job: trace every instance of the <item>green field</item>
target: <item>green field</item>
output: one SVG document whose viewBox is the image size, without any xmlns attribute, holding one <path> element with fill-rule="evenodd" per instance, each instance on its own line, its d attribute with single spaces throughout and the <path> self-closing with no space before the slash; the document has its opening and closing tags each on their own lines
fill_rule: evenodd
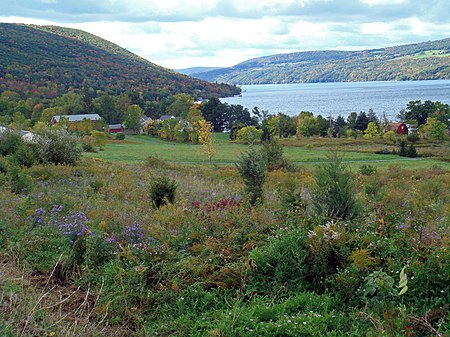
<svg viewBox="0 0 450 337">
<path fill-rule="evenodd" d="M 205 164 L 209 163 L 201 145 L 171 142 L 143 135 L 129 135 L 124 142 L 115 141 L 107 144 L 104 150 L 94 153 L 85 153 L 84 157 L 92 157 L 108 161 L 133 163 L 143 161 L 150 156 L 166 161 L 187 164 Z M 388 155 L 376 154 L 374 149 L 382 149 L 381 145 L 369 145 L 361 143 L 343 145 L 339 147 L 333 146 L 343 155 L 344 159 L 349 165 L 358 167 L 363 163 L 369 163 L 380 168 L 385 168 L 395 164 L 405 168 L 427 168 L 433 166 L 438 166 L 445 169 L 450 169 L 450 163 L 430 158 L 407 158 L 389 154 Z M 298 165 L 313 165 L 323 161 L 330 150 L 330 146 L 324 146 L 319 140 L 311 139 L 312 144 L 308 146 L 303 144 L 299 146 L 285 146 L 285 153 L 288 158 Z M 232 165 L 239 160 L 240 155 L 248 149 L 249 145 L 230 142 L 227 134 L 216 134 L 216 146 L 217 152 L 212 162 L 218 165 Z M 337 140 L 333 140 L 332 142 L 337 143 Z"/>
<path fill-rule="evenodd" d="M 416 59 L 431 57 L 449 57 L 450 55 L 450 54 L 448 51 L 444 50 L 428 50 L 430 51 L 425 51 L 417 54 L 413 56 L 410 57 Z"/>
</svg>

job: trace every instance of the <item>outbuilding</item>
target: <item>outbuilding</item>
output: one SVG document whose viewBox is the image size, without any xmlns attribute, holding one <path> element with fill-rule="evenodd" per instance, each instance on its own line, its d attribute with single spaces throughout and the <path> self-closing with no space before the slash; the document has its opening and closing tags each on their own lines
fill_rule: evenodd
<svg viewBox="0 0 450 337">
<path fill-rule="evenodd" d="M 406 135 L 408 134 L 408 128 L 406 124 L 405 123 L 397 122 L 391 122 L 387 124 L 384 130 L 385 132 L 392 131 L 396 132 L 397 134 Z"/>
</svg>

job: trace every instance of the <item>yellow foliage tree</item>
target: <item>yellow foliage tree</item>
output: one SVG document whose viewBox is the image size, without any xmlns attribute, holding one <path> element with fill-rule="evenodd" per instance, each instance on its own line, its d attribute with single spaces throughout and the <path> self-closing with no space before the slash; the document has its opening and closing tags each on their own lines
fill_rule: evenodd
<svg viewBox="0 0 450 337">
<path fill-rule="evenodd" d="M 213 125 L 205 120 L 199 120 L 198 123 L 199 127 L 197 133 L 198 131 L 198 140 L 199 144 L 203 145 L 203 149 L 204 151 L 207 155 L 209 161 L 212 162 L 212 158 L 216 153 L 217 152 L 214 146 L 215 142 L 215 137 L 213 133 L 212 134 L 213 126 Z"/>
</svg>

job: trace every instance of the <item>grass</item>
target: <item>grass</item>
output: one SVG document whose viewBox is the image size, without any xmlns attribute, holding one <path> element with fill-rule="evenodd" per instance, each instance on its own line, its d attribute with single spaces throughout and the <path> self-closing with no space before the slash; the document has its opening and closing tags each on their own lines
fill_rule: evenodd
<svg viewBox="0 0 450 337">
<path fill-rule="evenodd" d="M 369 163 L 380 168 L 385 168 L 395 164 L 405 168 L 428 168 L 432 166 L 437 166 L 444 169 L 450 169 L 450 163 L 431 158 L 406 158 L 390 154 L 386 155 L 373 152 L 383 149 L 385 145 L 366 140 L 317 138 L 306 138 L 300 139 L 292 138 L 284 141 L 285 153 L 288 159 L 299 165 L 314 165 L 325 160 L 327 153 L 331 150 L 339 151 L 344 156 L 344 160 L 352 167 L 357 167 L 363 163 Z M 114 141 L 106 145 L 104 150 L 96 153 L 85 153 L 84 157 L 91 157 L 116 162 L 134 163 L 143 161 L 150 156 L 169 162 L 189 164 L 209 164 L 207 157 L 201 145 L 171 142 L 143 135 L 130 135 L 124 142 Z M 232 165 L 239 159 L 241 154 L 248 149 L 249 145 L 230 142 L 227 134 L 216 133 L 216 146 L 217 152 L 212 161 L 215 165 Z M 448 145 L 440 145 L 436 147 L 434 143 L 426 146 L 418 144 L 418 152 L 447 155 L 448 151 Z M 387 147 L 391 152 L 395 147 L 391 145 Z"/>
<path fill-rule="evenodd" d="M 314 216 L 314 171 L 308 168 L 294 172 L 275 171 L 268 174 L 263 204 L 249 208 L 242 193 L 242 181 L 235 169 L 217 165 L 181 165 L 151 160 L 140 163 L 110 162 L 84 157 L 78 166 L 37 165 L 23 169 L 35 182 L 33 193 L 25 195 L 12 193 L 9 182 L 0 187 L 0 336 L 218 336 L 241 337 L 266 336 L 404 336 L 404 326 L 411 329 L 411 335 L 448 335 L 450 328 L 444 303 L 449 303 L 449 240 L 448 215 L 450 170 L 404 170 L 404 165 L 383 171 L 378 170 L 371 175 L 353 174 L 355 196 L 360 203 L 361 217 L 341 222 Z M 398 273 L 406 264 L 409 288 L 404 300 L 376 294 L 366 299 L 363 295 L 367 278 L 382 270 L 396 281 L 390 288 L 397 291 Z M 156 209 L 151 206 L 149 188 L 159 175 L 170 177 L 178 183 L 175 204 Z M 86 224 L 95 235 L 82 237 L 73 245 L 59 227 L 60 222 L 76 224 L 79 218 L 68 215 L 83 213 L 86 217 Z M 192 145 L 168 143 L 139 136 L 128 138 L 124 146 L 139 147 L 153 141 L 158 145 L 186 149 Z M 309 149 L 292 144 L 286 151 L 326 153 L 326 146 Z M 348 146 L 357 156 L 369 156 L 362 143 Z M 217 144 L 232 148 L 247 148 L 241 144 L 231 144 L 221 134 Z M 62 206 L 63 211 L 54 212 L 55 206 Z M 323 140 L 310 138 L 309 144 Z M 437 317 L 433 322 L 426 317 Z"/>
<path fill-rule="evenodd" d="M 450 55 L 450 53 L 445 50 L 428 50 L 430 51 L 425 51 L 412 56 L 411 57 L 411 58 L 418 59 L 432 57 L 449 57 Z"/>
</svg>

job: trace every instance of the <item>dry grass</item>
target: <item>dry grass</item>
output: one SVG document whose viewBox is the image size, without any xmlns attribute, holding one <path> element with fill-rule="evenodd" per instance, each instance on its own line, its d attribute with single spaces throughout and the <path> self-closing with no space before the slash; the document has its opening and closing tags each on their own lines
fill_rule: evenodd
<svg viewBox="0 0 450 337">
<path fill-rule="evenodd" d="M 112 327 L 107 324 L 107 313 L 100 317 L 96 314 L 97 303 L 101 295 L 101 291 L 95 294 L 88 289 L 84 290 L 70 285 L 62 276 L 59 261 L 54 267 L 51 273 L 29 273 L 17 262 L 5 261 L 0 264 L 0 335 L 5 336 L 93 336 L 128 336 L 132 333 L 123 327 Z"/>
</svg>

